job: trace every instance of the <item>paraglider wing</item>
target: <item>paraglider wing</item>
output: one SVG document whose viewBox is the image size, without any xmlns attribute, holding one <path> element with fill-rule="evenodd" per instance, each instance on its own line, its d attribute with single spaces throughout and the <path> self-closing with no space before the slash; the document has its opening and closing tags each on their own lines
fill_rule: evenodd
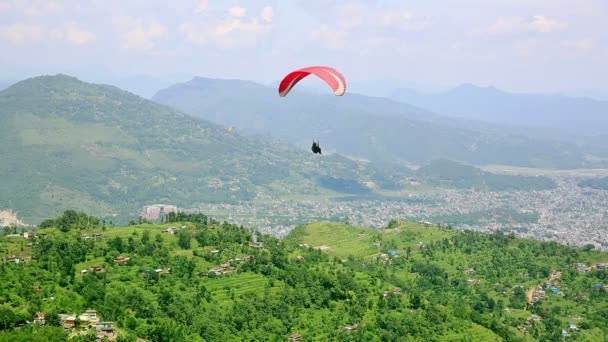
<svg viewBox="0 0 608 342">
<path fill-rule="evenodd" d="M 312 66 L 293 71 L 284 77 L 279 86 L 279 95 L 282 97 L 286 96 L 297 83 L 304 78 L 312 74 L 313 74 L 320 78 L 329 85 L 336 96 L 342 96 L 345 92 L 346 88 L 346 84 L 344 76 L 334 68 L 323 66 Z"/>
</svg>

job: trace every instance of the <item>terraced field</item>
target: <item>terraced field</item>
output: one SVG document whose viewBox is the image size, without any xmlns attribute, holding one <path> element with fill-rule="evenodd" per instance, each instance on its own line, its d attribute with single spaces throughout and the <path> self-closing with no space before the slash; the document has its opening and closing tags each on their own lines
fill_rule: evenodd
<svg viewBox="0 0 608 342">
<path fill-rule="evenodd" d="M 318 222 L 296 228 L 292 237 L 314 248 L 318 248 L 343 259 L 351 255 L 361 257 L 371 257 L 380 253 L 380 249 L 373 244 L 379 241 L 381 245 L 393 242 L 396 246 L 394 250 L 402 254 L 407 247 L 416 248 L 420 242 L 426 243 L 452 236 L 456 232 L 434 228 L 430 229 L 422 225 L 410 222 L 402 222 L 390 229 L 374 230 L 363 227 L 355 227 L 339 223 L 329 222 Z"/>
<path fill-rule="evenodd" d="M 212 278 L 205 280 L 204 284 L 208 291 L 211 291 L 214 299 L 221 303 L 230 300 L 232 295 L 236 298 L 255 292 L 262 293 L 269 280 L 262 275 L 253 273 L 242 273 L 238 274 L 227 275 L 217 278 Z M 273 292 L 277 292 L 281 290 L 283 283 L 279 281 L 275 281 L 274 285 L 270 290 Z"/>
</svg>

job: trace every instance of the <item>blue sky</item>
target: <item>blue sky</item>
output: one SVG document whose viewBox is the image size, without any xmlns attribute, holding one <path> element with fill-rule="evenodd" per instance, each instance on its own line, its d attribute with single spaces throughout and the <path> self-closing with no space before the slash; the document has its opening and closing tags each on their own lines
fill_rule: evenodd
<svg viewBox="0 0 608 342">
<path fill-rule="evenodd" d="M 345 74 L 349 82 L 380 82 L 384 80 L 423 87 L 441 87 L 470 83 L 516 91 L 552 92 L 579 89 L 608 89 L 608 0 L 459 0 L 389 1 L 287 0 L 247 1 L 225 0 L 98 0 L 46 1 L 0 0 L 0 78 L 16 79 L 37 74 L 62 72 L 80 75 L 116 77 L 141 74 L 167 79 L 186 79 L 197 76 L 250 79 L 266 83 L 273 82 L 291 69 L 307 65 L 324 64 L 335 66 Z"/>
</svg>

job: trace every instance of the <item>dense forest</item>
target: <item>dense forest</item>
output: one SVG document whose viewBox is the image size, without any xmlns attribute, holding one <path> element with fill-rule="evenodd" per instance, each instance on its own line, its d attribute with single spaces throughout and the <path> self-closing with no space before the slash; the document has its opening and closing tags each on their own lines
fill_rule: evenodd
<svg viewBox="0 0 608 342">
<path fill-rule="evenodd" d="M 0 247 L 3 262 L 0 266 L 0 341 L 64 341 L 71 335 L 73 341 L 94 341 L 98 338 L 113 338 L 120 341 L 243 341 L 328 340 L 363 341 L 562 341 L 567 335 L 571 340 L 602 341 L 608 338 L 608 273 L 603 268 L 608 254 L 593 251 L 592 246 L 581 248 L 517 238 L 512 235 L 465 232 L 392 220 L 385 229 L 376 230 L 333 223 L 316 223 L 298 227 L 285 240 L 259 234 L 243 227 L 210 219 L 206 215 L 171 214 L 159 225 L 135 222 L 125 227 L 111 227 L 83 213 L 67 212 L 60 217 L 45 221 L 40 229 L 28 233 L 28 237 L 3 236 Z"/>
</svg>

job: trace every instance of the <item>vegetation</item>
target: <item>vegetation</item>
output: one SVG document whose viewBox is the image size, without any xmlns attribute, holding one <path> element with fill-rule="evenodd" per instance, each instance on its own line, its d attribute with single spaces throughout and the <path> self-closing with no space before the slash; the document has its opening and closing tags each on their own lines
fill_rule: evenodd
<svg viewBox="0 0 608 342">
<path fill-rule="evenodd" d="M 544 176 L 527 176 L 513 175 L 495 174 L 483 171 L 475 167 L 448 160 L 443 159 L 436 160 L 425 166 L 417 170 L 417 175 L 427 179 L 429 183 L 440 186 L 459 188 L 475 188 L 483 190 L 498 191 L 520 191 L 543 190 L 553 189 L 557 186 L 554 180 Z"/>
<path fill-rule="evenodd" d="M 608 190 L 608 177 L 603 177 L 599 178 L 595 178 L 587 179 L 579 181 L 578 186 L 580 187 L 597 189 L 598 190 Z"/>
<path fill-rule="evenodd" d="M 573 340 L 602 341 L 608 337 L 608 294 L 600 284 L 606 284 L 607 272 L 590 266 L 608 259 L 608 254 L 558 244 L 516 238 L 510 235 L 464 232 L 394 220 L 382 231 L 333 223 L 317 223 L 299 227 L 283 240 L 253 233 L 245 228 L 208 219 L 205 215 L 169 214 L 162 225 L 142 224 L 104 229 L 83 225 L 84 220 L 76 220 L 67 232 L 54 228 L 74 215 L 66 212 L 38 232 L 31 247 L 23 246 L 14 238 L 5 237 L 0 240 L 5 262 L 0 265 L 0 341 L 65 340 L 70 331 L 63 331 L 58 314 L 96 309 L 102 320 L 114 322 L 119 341 L 135 341 L 138 337 L 151 341 L 285 340 L 293 333 L 302 334 L 302 341 L 323 340 L 367 341 L 562 341 L 562 330 Z M 532 305 L 528 303 L 528 291 L 540 285 L 546 289 L 546 297 Z M 28 324 L 37 312 L 47 313 L 46 325 Z M 7 260 L 9 253 L 32 257 L 31 261 L 16 263 Z M 75 341 L 91 341 L 96 338 L 85 330 Z M 84 238 L 96 233 L 103 235 L 96 239 Z M 568 323 L 576 324 L 576 330 L 568 327 Z"/>
</svg>

